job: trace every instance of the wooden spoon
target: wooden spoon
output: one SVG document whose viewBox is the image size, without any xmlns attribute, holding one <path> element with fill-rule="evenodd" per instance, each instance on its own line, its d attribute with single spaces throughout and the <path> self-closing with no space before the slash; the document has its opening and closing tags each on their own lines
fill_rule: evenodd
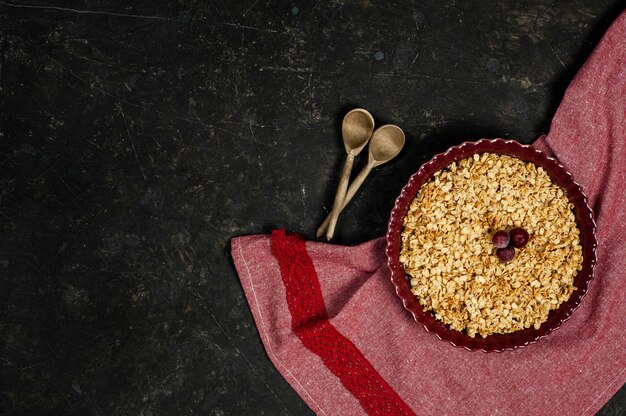
<svg viewBox="0 0 626 416">
<path fill-rule="evenodd" d="M 367 110 L 360 108 L 352 110 L 345 115 L 342 124 L 342 134 L 345 148 L 347 155 L 342 172 L 330 217 L 329 223 L 333 225 L 333 229 L 342 206 L 344 198 L 346 194 L 349 179 L 355 156 L 359 154 L 368 142 L 374 130 L 374 120 L 371 114 Z"/>
<path fill-rule="evenodd" d="M 360 187 L 373 168 L 381 165 L 391 160 L 397 156 L 403 148 L 405 141 L 405 136 L 402 130 L 398 126 L 392 125 L 384 125 L 374 131 L 369 146 L 368 163 L 361 171 L 348 188 L 342 205 L 340 211 L 348 204 Z M 334 224 L 331 230 L 330 223 L 331 216 L 329 215 L 321 226 L 317 229 L 317 237 L 320 237 L 326 230 L 328 239 L 332 238 L 334 231 Z"/>
</svg>

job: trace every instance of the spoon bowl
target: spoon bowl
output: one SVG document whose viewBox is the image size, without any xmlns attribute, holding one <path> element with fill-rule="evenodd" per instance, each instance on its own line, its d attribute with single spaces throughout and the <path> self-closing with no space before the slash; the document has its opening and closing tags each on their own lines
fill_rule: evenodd
<svg viewBox="0 0 626 416">
<path fill-rule="evenodd" d="M 358 108 L 350 111 L 345 115 L 342 124 L 342 135 L 346 152 L 355 156 L 365 147 L 373 133 L 375 124 L 372 116 L 366 109 Z"/>
<path fill-rule="evenodd" d="M 387 162 L 396 157 L 402 149 L 405 143 L 405 136 L 402 130 L 397 125 L 384 125 L 377 129 L 372 136 L 369 147 L 369 161 L 374 163 L 374 167 Z"/>
</svg>

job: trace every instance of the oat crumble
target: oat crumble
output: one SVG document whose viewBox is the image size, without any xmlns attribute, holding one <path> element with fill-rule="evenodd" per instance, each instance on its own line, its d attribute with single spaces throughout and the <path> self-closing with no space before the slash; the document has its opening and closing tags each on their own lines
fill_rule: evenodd
<svg viewBox="0 0 626 416">
<path fill-rule="evenodd" d="M 574 290 L 574 278 L 582 267 L 582 250 L 572 204 L 559 186 L 554 183 L 543 168 L 511 156 L 483 153 L 457 161 L 440 170 L 420 189 L 404 219 L 400 260 L 410 278 L 411 290 L 425 309 L 431 311 L 437 319 L 458 331 L 464 331 L 470 336 L 508 333 L 530 327 L 538 328 L 547 318 L 549 312 L 568 299 Z M 500 263 L 490 237 L 498 230 L 509 230 L 515 227 L 523 227 L 531 235 L 528 243 L 509 263 Z"/>
</svg>

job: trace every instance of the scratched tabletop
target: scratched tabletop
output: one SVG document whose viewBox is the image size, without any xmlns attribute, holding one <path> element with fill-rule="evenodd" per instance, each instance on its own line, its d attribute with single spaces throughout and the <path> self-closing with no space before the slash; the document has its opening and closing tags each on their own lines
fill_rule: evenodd
<svg viewBox="0 0 626 416">
<path fill-rule="evenodd" d="M 0 415 L 300 415 L 313 414 L 272 365 L 264 351 L 229 254 L 230 238 L 284 227 L 310 238 L 330 210 L 343 157 L 339 123 L 347 110 L 357 106 L 368 108 L 379 124 L 393 122 L 406 131 L 407 146 L 395 161 L 375 171 L 338 221 L 335 242 L 352 245 L 383 235 L 394 199 L 411 173 L 436 153 L 462 141 L 488 137 L 512 138 L 528 144 L 546 130 L 567 86 L 625 3 L 613 0 L 531 1 L 520 2 L 347 0 L 275 2 L 265 0 L 167 1 L 24 0 L 0 4 Z M 626 415 L 626 388 L 622 388 L 598 414 Z"/>
</svg>

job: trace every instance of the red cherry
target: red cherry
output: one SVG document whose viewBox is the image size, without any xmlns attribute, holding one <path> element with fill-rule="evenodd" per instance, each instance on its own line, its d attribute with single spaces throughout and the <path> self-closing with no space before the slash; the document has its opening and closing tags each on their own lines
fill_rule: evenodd
<svg viewBox="0 0 626 416">
<path fill-rule="evenodd" d="M 511 261 L 515 256 L 515 249 L 511 246 L 510 246 L 503 248 L 499 248 L 496 250 L 496 254 L 500 261 L 504 263 Z"/>
<path fill-rule="evenodd" d="M 524 247 L 527 243 L 529 239 L 529 235 L 527 231 L 522 228 L 514 228 L 510 233 L 511 245 L 516 248 L 520 248 Z"/>
<path fill-rule="evenodd" d="M 510 236 L 508 235 L 510 234 L 505 231 L 502 230 L 498 231 L 493 235 L 492 240 L 493 245 L 497 248 L 504 248 L 508 246 L 510 241 Z"/>
</svg>

